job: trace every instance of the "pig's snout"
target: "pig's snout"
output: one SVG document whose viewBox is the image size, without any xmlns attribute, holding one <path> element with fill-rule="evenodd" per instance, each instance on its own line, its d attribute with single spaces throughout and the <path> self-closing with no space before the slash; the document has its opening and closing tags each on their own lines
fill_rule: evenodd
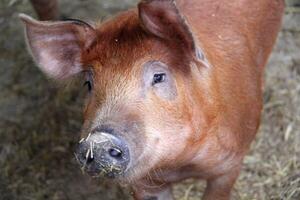
<svg viewBox="0 0 300 200">
<path fill-rule="evenodd" d="M 114 178 L 122 175 L 126 170 L 130 160 L 129 150 L 126 142 L 121 138 L 113 135 L 109 133 L 99 132 L 95 132 L 97 133 L 90 134 L 87 138 L 80 141 L 79 145 L 75 154 L 83 170 L 92 176 L 105 176 L 110 178 Z"/>
</svg>

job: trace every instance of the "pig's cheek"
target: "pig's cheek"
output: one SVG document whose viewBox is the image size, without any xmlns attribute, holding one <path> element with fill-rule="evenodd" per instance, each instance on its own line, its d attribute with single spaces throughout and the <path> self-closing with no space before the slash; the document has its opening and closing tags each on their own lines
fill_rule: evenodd
<svg viewBox="0 0 300 200">
<path fill-rule="evenodd" d="M 163 156 L 161 147 L 162 149 L 161 141 L 163 141 L 163 138 L 161 138 L 160 131 L 152 127 L 146 127 L 145 132 L 146 135 L 145 140 L 145 144 L 143 148 L 142 152 L 137 159 L 138 163 L 144 166 L 140 166 L 143 170 L 141 171 L 147 171 L 154 167 L 161 159 L 162 155 Z M 146 162 L 149 163 L 146 165 L 142 164 Z"/>
<path fill-rule="evenodd" d="M 182 130 L 180 134 L 175 131 L 177 127 L 172 127 L 174 128 L 169 128 L 169 130 L 166 129 L 162 131 L 162 130 L 153 129 L 153 128 L 148 129 L 148 133 L 146 142 L 147 142 L 145 150 L 145 154 L 148 154 L 153 163 L 157 163 L 162 161 L 163 160 L 171 160 L 176 159 L 177 155 L 181 153 L 184 150 L 186 142 L 188 138 L 187 137 L 188 133 L 187 130 Z"/>
</svg>

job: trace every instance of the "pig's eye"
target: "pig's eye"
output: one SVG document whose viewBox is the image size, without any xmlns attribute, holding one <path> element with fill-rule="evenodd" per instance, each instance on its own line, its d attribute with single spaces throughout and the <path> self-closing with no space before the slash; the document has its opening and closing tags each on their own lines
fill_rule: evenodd
<svg viewBox="0 0 300 200">
<path fill-rule="evenodd" d="M 166 74 L 164 73 L 156 73 L 158 74 L 154 74 L 153 78 L 152 85 L 154 85 L 158 83 L 164 82 L 166 77 Z"/>
<path fill-rule="evenodd" d="M 145 97 L 147 97 L 146 93 L 151 91 L 151 93 L 157 96 L 166 100 L 171 100 L 175 98 L 177 94 L 175 79 L 172 74 L 169 67 L 164 63 L 156 60 L 146 62 L 143 66 L 143 72 L 142 70 L 143 80 L 143 91 L 145 95 Z"/>
<path fill-rule="evenodd" d="M 85 81 L 83 85 L 87 87 L 89 92 L 92 91 L 93 87 L 93 75 L 92 71 L 86 71 L 85 74 Z"/>
<path fill-rule="evenodd" d="M 86 82 L 85 80 L 84 86 L 87 86 L 89 93 L 92 89 L 92 85 L 91 81 L 87 80 Z"/>
</svg>

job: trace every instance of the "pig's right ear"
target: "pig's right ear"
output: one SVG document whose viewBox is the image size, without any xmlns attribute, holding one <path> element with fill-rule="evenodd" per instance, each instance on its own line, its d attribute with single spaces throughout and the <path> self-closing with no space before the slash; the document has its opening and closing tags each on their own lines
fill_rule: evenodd
<svg viewBox="0 0 300 200">
<path fill-rule="evenodd" d="M 34 59 L 41 70 L 51 78 L 59 80 L 65 79 L 82 71 L 81 56 L 83 51 L 87 49 L 96 38 L 96 32 L 94 28 L 85 22 L 75 20 L 56 22 L 43 21 L 43 22 L 35 20 L 27 15 L 21 14 L 19 16 L 24 23 L 28 46 Z"/>
</svg>

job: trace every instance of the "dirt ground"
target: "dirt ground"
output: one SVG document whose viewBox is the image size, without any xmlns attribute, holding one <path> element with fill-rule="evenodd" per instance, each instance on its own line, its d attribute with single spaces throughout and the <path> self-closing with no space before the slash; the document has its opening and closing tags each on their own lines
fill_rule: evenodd
<svg viewBox="0 0 300 200">
<path fill-rule="evenodd" d="M 80 82 L 63 89 L 47 79 L 34 65 L 25 47 L 22 26 L 17 17 L 18 13 L 22 12 L 35 16 L 32 9 L 27 0 L 0 0 L 0 7 L 0 172 L 0 200 L 7 200 L 94 200 L 98 199 L 109 200 L 131 199 L 127 190 L 122 189 L 115 184 L 101 180 L 92 180 L 81 173 L 73 155 L 75 145 L 79 138 L 78 134 L 82 120 L 81 115 L 81 109 L 84 95 L 82 91 Z M 300 8 L 291 6 L 296 4 L 300 5 L 300 1 L 291 0 L 285 14 L 283 26 L 266 71 L 266 79 L 263 117 L 259 133 L 249 153 L 245 159 L 242 172 L 236 184 L 232 199 L 239 200 L 274 200 L 300 200 Z M 97 20 L 102 19 L 134 5 L 138 0 L 61 0 L 60 5 L 63 15 L 74 18 Z M 174 186 L 174 193 L 177 200 L 195 200 L 200 198 L 204 188 L 204 183 L 194 180 L 189 180 Z"/>
</svg>

